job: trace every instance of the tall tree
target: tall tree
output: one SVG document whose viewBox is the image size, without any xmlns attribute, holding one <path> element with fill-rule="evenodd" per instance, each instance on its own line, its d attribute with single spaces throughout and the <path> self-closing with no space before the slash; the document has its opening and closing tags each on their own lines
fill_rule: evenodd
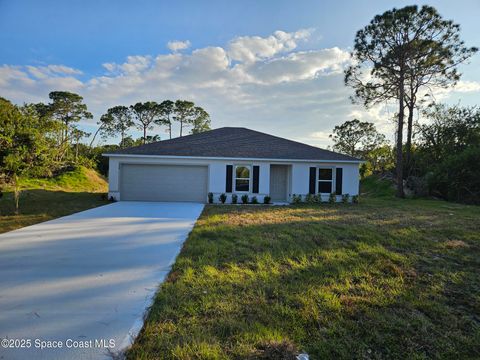
<svg viewBox="0 0 480 360">
<path fill-rule="evenodd" d="M 174 113 L 175 109 L 175 103 L 170 100 L 166 100 L 161 103 L 160 104 L 160 112 L 161 114 L 159 119 L 157 122 L 158 125 L 165 125 L 167 126 L 167 130 L 169 134 L 169 139 L 173 138 L 172 137 L 172 117 Z"/>
<path fill-rule="evenodd" d="M 130 128 L 134 126 L 132 110 L 125 106 L 116 106 L 108 109 L 106 114 L 102 115 L 99 122 L 100 128 L 100 132 L 103 137 L 112 137 L 120 135 L 120 148 L 124 144 L 124 140 L 127 132 Z"/>
<path fill-rule="evenodd" d="M 173 117 L 175 121 L 179 122 L 180 130 L 180 138 L 183 134 L 183 129 L 188 126 L 192 124 L 194 112 L 195 105 L 193 102 L 182 100 L 176 100 L 175 105 L 175 112 Z"/>
<path fill-rule="evenodd" d="M 210 127 L 211 122 L 209 114 L 202 108 L 200 107 L 195 107 L 193 111 L 192 121 L 192 125 L 193 127 L 191 131 L 191 134 L 201 133 L 212 129 Z"/>
<path fill-rule="evenodd" d="M 405 148 L 406 168 L 410 168 L 413 131 L 413 119 L 418 100 L 424 100 L 417 97 L 421 91 L 431 91 L 431 89 L 447 88 L 456 84 L 461 75 L 458 70 L 457 65 L 464 62 L 479 50 L 474 47 L 466 47 L 459 34 L 460 26 L 449 20 L 444 20 L 434 8 L 429 6 L 424 6 L 417 12 L 415 24 L 422 33 L 413 39 L 412 54 L 407 61 L 408 69 L 406 79 L 405 103 L 408 110 L 407 131 L 407 136 Z"/>
<path fill-rule="evenodd" d="M 140 102 L 135 104 L 130 107 L 132 111 L 137 122 L 137 127 L 143 131 L 143 144 L 145 144 L 147 139 L 147 130 L 152 129 L 155 122 L 158 122 L 161 117 L 161 109 L 158 103 L 151 101 L 143 103 Z"/>
<path fill-rule="evenodd" d="M 49 98 L 53 101 L 48 106 L 48 113 L 55 119 L 59 121 L 64 125 L 60 135 L 60 146 L 67 145 L 70 140 L 70 134 L 73 129 L 73 125 L 83 119 L 89 119 L 93 118 L 92 114 L 88 112 L 87 105 L 83 103 L 83 97 L 77 94 L 65 91 L 54 91 L 49 94 Z M 41 109 L 39 105 L 37 105 L 37 110 Z"/>
<path fill-rule="evenodd" d="M 377 131 L 374 124 L 369 122 L 362 122 L 357 119 L 344 122 L 343 124 L 335 126 L 331 135 L 329 136 L 334 143 L 333 149 L 345 154 L 356 157 L 361 157 L 371 150 L 384 144 L 385 144 L 385 136 Z"/>
<path fill-rule="evenodd" d="M 477 48 L 467 48 L 459 39 L 459 26 L 450 21 L 444 21 L 434 8 L 425 5 L 419 10 L 417 6 L 408 6 L 401 9 L 394 9 L 377 16 L 364 28 L 358 31 L 356 35 L 352 55 L 354 62 L 345 72 L 345 83 L 355 89 L 354 101 L 360 101 L 367 107 L 389 100 L 394 100 L 398 101 L 396 148 L 397 196 L 403 197 L 403 139 L 405 107 L 405 99 L 408 98 L 415 103 L 417 99 L 408 90 L 408 86 L 413 83 L 414 77 L 419 78 L 420 74 L 426 74 L 422 81 L 417 84 L 419 89 L 430 84 L 431 79 L 445 77 L 451 82 L 458 80 L 459 74 L 454 67 L 476 52 Z"/>
</svg>

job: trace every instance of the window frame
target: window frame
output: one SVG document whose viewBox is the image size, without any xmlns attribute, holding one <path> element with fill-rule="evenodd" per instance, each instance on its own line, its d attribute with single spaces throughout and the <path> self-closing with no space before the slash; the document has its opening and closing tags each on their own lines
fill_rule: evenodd
<svg viewBox="0 0 480 360">
<path fill-rule="evenodd" d="M 316 194 L 323 195 L 330 195 L 331 193 L 335 193 L 336 185 L 336 167 L 332 166 L 317 166 L 316 169 Z M 321 180 L 320 177 L 320 170 L 322 169 L 326 169 L 331 170 L 331 180 Z M 331 192 L 329 193 L 320 192 L 320 183 L 323 182 L 330 182 L 331 184 Z"/>
<path fill-rule="evenodd" d="M 253 171 L 253 165 L 251 164 L 234 164 L 233 167 L 233 184 L 232 189 L 233 193 L 243 193 L 247 194 L 251 193 L 252 189 L 252 185 L 253 179 L 252 181 Z M 249 177 L 247 178 L 237 178 L 237 168 L 239 167 L 244 167 L 248 168 L 249 172 Z M 241 191 L 237 190 L 237 186 L 236 179 L 241 180 L 248 180 L 248 190 L 246 191 Z"/>
</svg>

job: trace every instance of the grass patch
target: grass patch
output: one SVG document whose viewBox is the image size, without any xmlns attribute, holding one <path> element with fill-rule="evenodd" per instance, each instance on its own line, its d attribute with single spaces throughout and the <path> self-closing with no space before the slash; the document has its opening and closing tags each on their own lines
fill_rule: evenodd
<svg viewBox="0 0 480 360">
<path fill-rule="evenodd" d="M 21 179 L 22 193 L 20 200 L 20 215 L 14 215 L 14 207 L 13 194 L 8 188 L 0 200 L 0 233 L 2 233 L 74 213 L 109 203 L 102 199 L 100 194 L 107 191 L 107 182 L 97 173 L 93 170 L 81 167 L 70 172 L 65 173 L 57 177 L 49 179 Z"/>
<path fill-rule="evenodd" d="M 283 207 L 262 207 L 207 206 L 185 244 L 166 281 L 158 292 L 141 334 L 127 354 L 129 359 L 289 359 L 299 352 L 307 352 L 311 359 L 350 358 L 382 359 L 480 358 L 480 208 L 431 200 L 396 199 L 387 196 L 386 189 L 371 185 L 381 194 L 362 198 L 359 205 L 330 204 Z"/>
<path fill-rule="evenodd" d="M 57 191 L 82 192 L 106 192 L 108 187 L 107 181 L 97 172 L 95 170 L 83 167 L 79 167 L 73 170 L 63 173 L 58 176 L 50 178 L 24 178 L 20 180 L 20 184 L 23 189 L 29 189 L 27 190 L 37 189 Z"/>
</svg>

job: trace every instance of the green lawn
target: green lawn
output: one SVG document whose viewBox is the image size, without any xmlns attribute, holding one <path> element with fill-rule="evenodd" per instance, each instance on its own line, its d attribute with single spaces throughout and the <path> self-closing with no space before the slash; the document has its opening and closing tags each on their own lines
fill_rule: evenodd
<svg viewBox="0 0 480 360">
<path fill-rule="evenodd" d="M 288 207 L 238 206 L 207 206 L 185 244 L 170 274 L 158 293 L 141 334 L 127 355 L 131 359 L 294 359 L 297 352 L 307 352 L 311 359 L 417 359 L 434 358 L 451 359 L 480 358 L 480 208 L 432 200 L 400 200 L 392 198 L 387 186 L 369 181 L 367 193 L 358 205 L 303 205 Z"/>
<path fill-rule="evenodd" d="M 0 233 L 9 231 L 34 224 L 88 209 L 98 206 L 107 204 L 109 202 L 101 198 L 101 193 L 107 190 L 107 182 L 93 170 L 84 168 L 79 168 L 73 171 L 65 173 L 57 177 L 49 179 L 22 179 L 21 182 L 23 190 L 20 200 L 20 215 L 14 215 L 14 206 L 13 195 L 11 191 L 6 191 L 0 201 Z"/>
</svg>

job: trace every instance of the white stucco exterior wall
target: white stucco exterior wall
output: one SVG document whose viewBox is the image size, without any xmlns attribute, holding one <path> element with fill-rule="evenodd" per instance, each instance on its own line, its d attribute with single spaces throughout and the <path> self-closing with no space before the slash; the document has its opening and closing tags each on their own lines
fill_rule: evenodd
<svg viewBox="0 0 480 360">
<path fill-rule="evenodd" d="M 242 159 L 238 160 L 226 159 L 214 159 L 167 157 L 141 156 L 111 156 L 109 159 L 109 197 L 113 197 L 117 200 L 121 200 L 120 187 L 120 168 L 122 164 L 133 164 L 197 165 L 208 166 L 208 192 L 213 192 L 216 203 L 220 194 L 225 193 L 226 175 L 226 165 L 247 165 L 251 166 L 256 165 L 260 166 L 259 187 L 259 194 L 254 194 L 250 193 L 249 197 L 256 196 L 259 202 L 263 202 L 263 197 L 269 195 L 270 181 L 270 164 L 289 165 L 289 172 L 288 181 L 289 197 L 293 194 L 305 196 L 309 191 L 309 175 L 310 167 L 343 167 L 343 173 L 342 192 L 351 196 L 359 194 L 359 163 L 335 162 L 337 163 L 299 161 L 255 160 Z M 230 202 L 231 194 L 227 194 L 227 202 Z M 341 196 L 337 196 L 337 200 L 340 200 Z M 332 187 L 335 188 L 335 179 Z M 238 193 L 240 202 L 241 193 Z"/>
</svg>

